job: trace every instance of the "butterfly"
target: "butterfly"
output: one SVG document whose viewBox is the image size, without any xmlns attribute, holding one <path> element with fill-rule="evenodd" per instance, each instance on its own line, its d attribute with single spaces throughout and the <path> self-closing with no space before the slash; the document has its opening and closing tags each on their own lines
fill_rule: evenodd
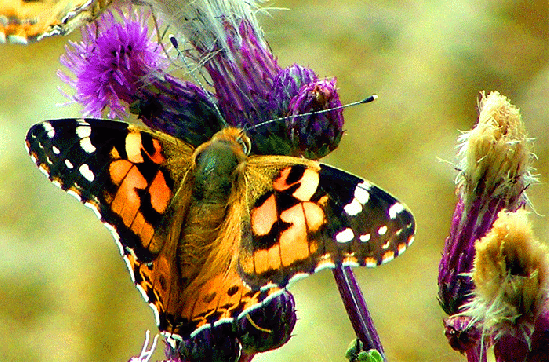
<svg viewBox="0 0 549 362">
<path fill-rule="evenodd" d="M 352 174 L 312 160 L 297 157 L 249 154 L 253 143 L 244 130 L 236 127 L 224 127 L 209 140 L 196 147 L 179 138 L 144 127 L 117 121 L 94 119 L 59 119 L 33 125 L 27 134 L 26 147 L 37 166 L 51 181 L 92 209 L 112 233 L 126 262 L 133 281 L 154 312 L 159 329 L 173 347 L 205 333 L 212 333 L 223 329 L 231 334 L 231 322 L 266 304 L 285 290 L 289 282 L 324 269 L 342 266 L 376 266 L 390 261 L 404 252 L 413 241 L 415 229 L 414 219 L 407 207 L 381 188 Z M 276 343 L 264 349 L 278 347 Z"/>
<path fill-rule="evenodd" d="M 78 27 L 97 18 L 101 12 L 111 4 L 114 0 L 46 0 L 24 1 L 0 0 L 0 42 L 27 43 L 41 40 L 42 38 L 54 35 L 66 35 Z"/>
</svg>

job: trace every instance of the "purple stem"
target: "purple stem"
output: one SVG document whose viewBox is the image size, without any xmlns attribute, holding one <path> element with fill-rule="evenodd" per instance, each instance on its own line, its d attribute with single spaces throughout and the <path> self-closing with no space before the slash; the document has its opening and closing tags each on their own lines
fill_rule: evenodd
<svg viewBox="0 0 549 362">
<path fill-rule="evenodd" d="M 340 266 L 333 270 L 334 277 L 336 282 L 345 307 L 353 328 L 358 338 L 364 345 L 365 350 L 375 349 L 381 354 L 384 360 L 386 360 L 384 350 L 380 341 L 379 336 L 369 313 L 362 293 L 357 283 L 353 272 L 350 267 L 344 266 Z"/>
</svg>

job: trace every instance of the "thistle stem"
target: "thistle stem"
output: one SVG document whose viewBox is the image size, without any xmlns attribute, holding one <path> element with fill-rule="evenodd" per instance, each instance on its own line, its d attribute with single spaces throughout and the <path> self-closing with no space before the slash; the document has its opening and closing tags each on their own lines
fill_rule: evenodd
<svg viewBox="0 0 549 362">
<path fill-rule="evenodd" d="M 384 351 L 378 334 L 371 317 L 368 311 L 366 303 L 362 293 L 357 283 L 353 272 L 350 267 L 343 266 L 334 268 L 333 274 L 345 307 L 350 320 L 357 337 L 364 345 L 364 350 L 376 349 L 382 356 L 384 361 L 386 360 Z"/>
</svg>

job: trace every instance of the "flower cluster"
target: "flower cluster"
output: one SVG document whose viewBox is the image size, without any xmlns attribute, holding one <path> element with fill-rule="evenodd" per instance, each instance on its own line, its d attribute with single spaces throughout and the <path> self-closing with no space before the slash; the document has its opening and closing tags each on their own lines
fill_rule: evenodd
<svg viewBox="0 0 549 362">
<path fill-rule="evenodd" d="M 455 209 L 450 234 L 446 241 L 439 269 L 439 298 L 441 306 L 449 316 L 444 322 L 450 345 L 455 349 L 466 354 L 469 361 L 486 361 L 486 347 L 493 343 L 497 361 L 538 361 L 533 356 L 541 353 L 537 347 L 542 339 L 547 340 L 547 328 L 536 329 L 536 325 L 547 325 L 548 310 L 547 303 L 549 288 L 549 262 L 545 247 L 534 239 L 530 230 L 524 209 L 528 202 L 525 191 L 535 180 L 532 174 L 532 164 L 533 155 L 518 110 L 504 97 L 495 91 L 486 96 L 482 93 L 479 103 L 479 120 L 474 129 L 461 136 L 459 173 L 457 183 L 458 202 Z"/>
<path fill-rule="evenodd" d="M 260 29 L 253 27 L 254 22 L 247 17 L 231 22 L 216 14 L 210 15 L 224 25 L 222 33 L 215 35 L 224 41 L 209 45 L 192 36 L 188 41 L 194 48 L 194 58 L 200 59 L 213 90 L 209 91 L 196 84 L 178 79 L 168 73 L 169 61 L 163 47 L 156 41 L 157 33 L 149 33 L 143 12 L 135 11 L 129 14 L 119 11 L 105 13 L 96 23 L 84 28 L 82 42 L 70 43 L 62 62 L 75 76 L 60 73 L 62 79 L 76 89 L 76 94 L 68 96 L 71 101 L 84 104 L 84 115 L 99 117 L 106 111 L 108 116 L 122 118 L 129 112 L 135 114 L 148 126 L 181 138 L 196 146 L 210 139 L 213 134 L 225 125 L 239 126 L 247 130 L 253 141 L 253 151 L 257 154 L 275 154 L 301 156 L 317 159 L 326 155 L 337 147 L 343 133 L 342 109 L 319 113 L 316 112 L 341 106 L 337 92 L 335 80 L 320 80 L 311 69 L 293 65 L 285 69 L 280 68 L 261 35 Z"/>
</svg>

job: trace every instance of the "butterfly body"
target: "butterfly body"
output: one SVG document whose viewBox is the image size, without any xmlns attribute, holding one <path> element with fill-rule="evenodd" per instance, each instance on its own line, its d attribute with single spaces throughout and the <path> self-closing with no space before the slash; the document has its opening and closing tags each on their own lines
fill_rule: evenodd
<svg viewBox="0 0 549 362">
<path fill-rule="evenodd" d="M 292 279 L 324 269 L 345 265 L 375 266 L 389 261 L 403 252 L 412 242 L 415 227 L 413 217 L 406 207 L 380 188 L 356 176 L 312 160 L 294 157 L 248 154 L 252 142 L 240 128 L 227 127 L 198 147 L 164 133 L 120 122 L 92 119 L 47 121 L 33 126 L 27 136 L 26 145 L 37 166 L 56 184 L 96 211 L 102 222 L 113 232 L 134 282 L 155 313 L 160 331 L 173 340 L 186 340 L 222 323 L 233 321 L 262 306 L 282 291 Z M 276 343 L 266 349 L 278 347 Z"/>
</svg>

